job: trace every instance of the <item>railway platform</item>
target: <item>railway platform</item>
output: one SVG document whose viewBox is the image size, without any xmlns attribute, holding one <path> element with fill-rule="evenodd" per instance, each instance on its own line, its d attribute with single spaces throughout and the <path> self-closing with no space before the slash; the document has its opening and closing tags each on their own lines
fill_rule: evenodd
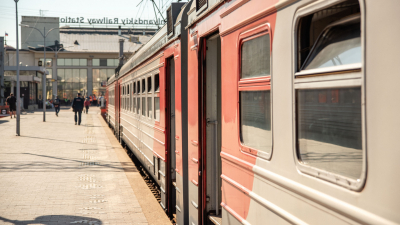
<svg viewBox="0 0 400 225">
<path fill-rule="evenodd" d="M 62 109 L 57 118 L 51 109 L 46 114 L 47 121 L 42 123 L 43 113 L 38 111 L 21 115 L 21 136 L 15 136 L 15 118 L 0 118 L 0 224 L 105 224 L 171 224 L 171 223 L 135 166 L 100 115 L 100 109 L 96 107 L 91 107 L 88 114 L 82 114 L 83 119 L 80 127 L 73 122 L 73 112 L 69 109 Z"/>
</svg>

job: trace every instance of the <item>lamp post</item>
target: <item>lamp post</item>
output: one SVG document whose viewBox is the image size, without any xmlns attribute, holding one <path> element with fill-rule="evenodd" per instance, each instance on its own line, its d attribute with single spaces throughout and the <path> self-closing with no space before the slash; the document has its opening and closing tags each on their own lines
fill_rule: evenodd
<svg viewBox="0 0 400 225">
<path fill-rule="evenodd" d="M 58 56 L 59 51 L 60 51 L 67 48 L 73 47 L 75 46 L 72 46 L 62 47 L 57 50 L 57 46 L 56 45 L 56 49 L 50 48 L 52 47 L 46 47 L 49 48 L 54 52 L 55 58 L 55 62 L 57 62 Z M 56 90 L 54 95 L 54 92 L 52 97 L 54 98 L 54 96 L 57 96 L 57 84 L 55 88 Z M 44 47 L 44 45 L 37 45 L 40 47 Z M 64 26 L 63 28 L 68 28 Z M 54 70 L 53 73 L 54 75 Z M 33 48 L 32 46 L 31 48 Z M 58 81 L 57 82 L 58 84 Z"/>
<path fill-rule="evenodd" d="M 41 34 L 44 39 L 44 59 L 45 69 L 46 67 L 46 53 L 45 40 L 49 33 L 54 30 L 57 29 L 64 28 L 68 28 L 68 26 L 56 28 L 53 28 L 47 31 L 47 34 L 46 32 L 46 28 L 44 27 L 43 33 L 38 29 L 36 27 L 32 27 L 28 25 L 20 24 L 20 26 L 30 28 L 37 30 Z M 42 90 L 43 108 L 43 122 L 47 121 L 46 120 L 45 116 L 46 112 L 46 105 L 45 107 L 46 99 L 46 78 L 47 72 L 42 78 Z M 17 1 L 19 0 L 14 0 Z"/>
<path fill-rule="evenodd" d="M 18 27 L 18 11 L 17 4 L 19 0 L 13 0 L 15 1 L 16 9 L 16 55 L 17 77 L 17 88 L 16 86 L 17 92 L 16 96 L 17 98 L 17 112 L 16 131 L 16 135 L 19 136 L 20 136 L 20 106 L 21 102 L 20 97 L 20 91 L 19 72 L 19 46 Z"/>
</svg>

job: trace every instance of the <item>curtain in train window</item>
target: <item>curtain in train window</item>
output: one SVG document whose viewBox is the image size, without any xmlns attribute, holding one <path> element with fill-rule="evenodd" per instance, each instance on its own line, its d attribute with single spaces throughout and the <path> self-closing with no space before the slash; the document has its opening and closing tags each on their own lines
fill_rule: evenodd
<svg viewBox="0 0 400 225">
<path fill-rule="evenodd" d="M 309 90 L 297 90 L 297 125 L 298 145 L 300 160 L 307 165 L 314 166 L 318 168 L 355 179 L 360 177 L 362 168 L 362 126 L 361 103 L 361 87 L 356 88 L 327 89 Z M 321 92 L 325 95 L 324 101 L 321 101 Z"/>
<path fill-rule="evenodd" d="M 246 78 L 259 77 L 263 76 L 270 75 L 270 38 L 268 34 L 243 42 L 242 46 L 241 57 L 241 78 Z"/>
<path fill-rule="evenodd" d="M 271 110 L 270 95 L 270 91 L 240 91 L 240 104 L 241 138 L 242 143 L 245 145 L 262 151 L 269 152 L 272 146 L 271 123 Z"/>
</svg>

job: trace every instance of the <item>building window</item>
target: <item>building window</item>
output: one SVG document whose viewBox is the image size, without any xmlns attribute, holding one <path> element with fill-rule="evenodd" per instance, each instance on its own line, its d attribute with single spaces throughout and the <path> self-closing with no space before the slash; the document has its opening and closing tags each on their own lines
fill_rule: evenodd
<svg viewBox="0 0 400 225">
<path fill-rule="evenodd" d="M 114 69 L 92 69 L 93 81 L 93 87 L 92 94 L 96 96 L 105 96 L 106 87 L 107 85 L 107 81 L 114 73 Z"/>
<path fill-rule="evenodd" d="M 296 120 L 296 148 L 300 170 L 358 191 L 364 182 L 365 154 L 363 147 L 363 116 L 362 69 L 362 37 L 360 7 L 357 0 L 348 0 L 325 8 L 315 9 L 313 14 L 299 15 L 297 20 L 299 29 L 295 32 L 297 38 L 295 42 L 297 51 L 296 70 L 294 82 L 296 100 L 295 104 Z M 307 85 L 303 85 L 306 80 Z"/>
<path fill-rule="evenodd" d="M 62 58 L 58 58 L 57 61 L 57 65 L 60 66 L 87 66 L 87 59 L 70 59 Z"/>
<path fill-rule="evenodd" d="M 66 99 L 70 101 L 75 97 L 76 97 L 77 93 L 81 93 L 83 96 L 87 96 L 87 69 L 57 69 L 57 81 L 58 79 L 57 94 L 60 99 Z"/>
<path fill-rule="evenodd" d="M 44 67 L 46 63 L 46 68 L 47 67 L 52 67 L 52 58 L 46 58 L 46 62 L 45 64 L 44 62 L 44 58 L 41 58 L 38 60 L 42 62 L 42 66 Z"/>
<path fill-rule="evenodd" d="M 93 59 L 92 61 L 92 65 L 95 66 L 103 66 L 114 67 L 118 67 L 119 63 L 119 59 Z"/>
<path fill-rule="evenodd" d="M 267 30 L 263 30 L 262 33 L 248 34 L 248 36 L 241 37 L 241 54 L 239 89 L 240 137 L 241 143 L 241 149 L 252 154 L 269 159 L 272 151 L 272 121 L 271 114 L 272 110 L 271 99 L 271 85 L 270 81 L 271 77 L 270 68 L 270 36 Z"/>
</svg>

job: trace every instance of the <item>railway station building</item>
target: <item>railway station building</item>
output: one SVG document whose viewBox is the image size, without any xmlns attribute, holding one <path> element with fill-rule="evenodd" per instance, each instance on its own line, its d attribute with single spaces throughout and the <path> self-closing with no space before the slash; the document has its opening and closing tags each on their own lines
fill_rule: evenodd
<svg viewBox="0 0 400 225">
<path fill-rule="evenodd" d="M 46 98 L 51 99 L 57 96 L 66 102 L 70 102 L 79 92 L 86 96 L 103 96 L 105 92 L 106 81 L 114 72 L 119 63 L 120 41 L 122 41 L 123 63 L 154 35 L 157 30 L 157 26 L 151 25 L 142 25 L 129 27 L 116 24 L 81 25 L 72 27 L 62 25 L 60 17 L 44 17 L 22 16 L 21 25 L 21 48 L 19 54 L 20 67 L 35 68 L 35 70 L 21 69 L 20 75 L 36 76 L 40 78 L 42 74 L 36 72 L 41 68 L 47 70 Z M 16 49 L 5 45 L 5 58 L 4 62 L 5 68 L 5 95 L 15 91 L 15 80 L 11 77 L 16 76 Z M 29 95 L 29 105 L 38 104 L 42 99 L 42 89 L 41 80 L 35 78 L 30 86 L 32 96 Z M 44 39 L 40 32 L 30 27 L 34 27 L 48 34 L 45 44 L 46 48 L 46 62 L 44 62 Z"/>
</svg>

